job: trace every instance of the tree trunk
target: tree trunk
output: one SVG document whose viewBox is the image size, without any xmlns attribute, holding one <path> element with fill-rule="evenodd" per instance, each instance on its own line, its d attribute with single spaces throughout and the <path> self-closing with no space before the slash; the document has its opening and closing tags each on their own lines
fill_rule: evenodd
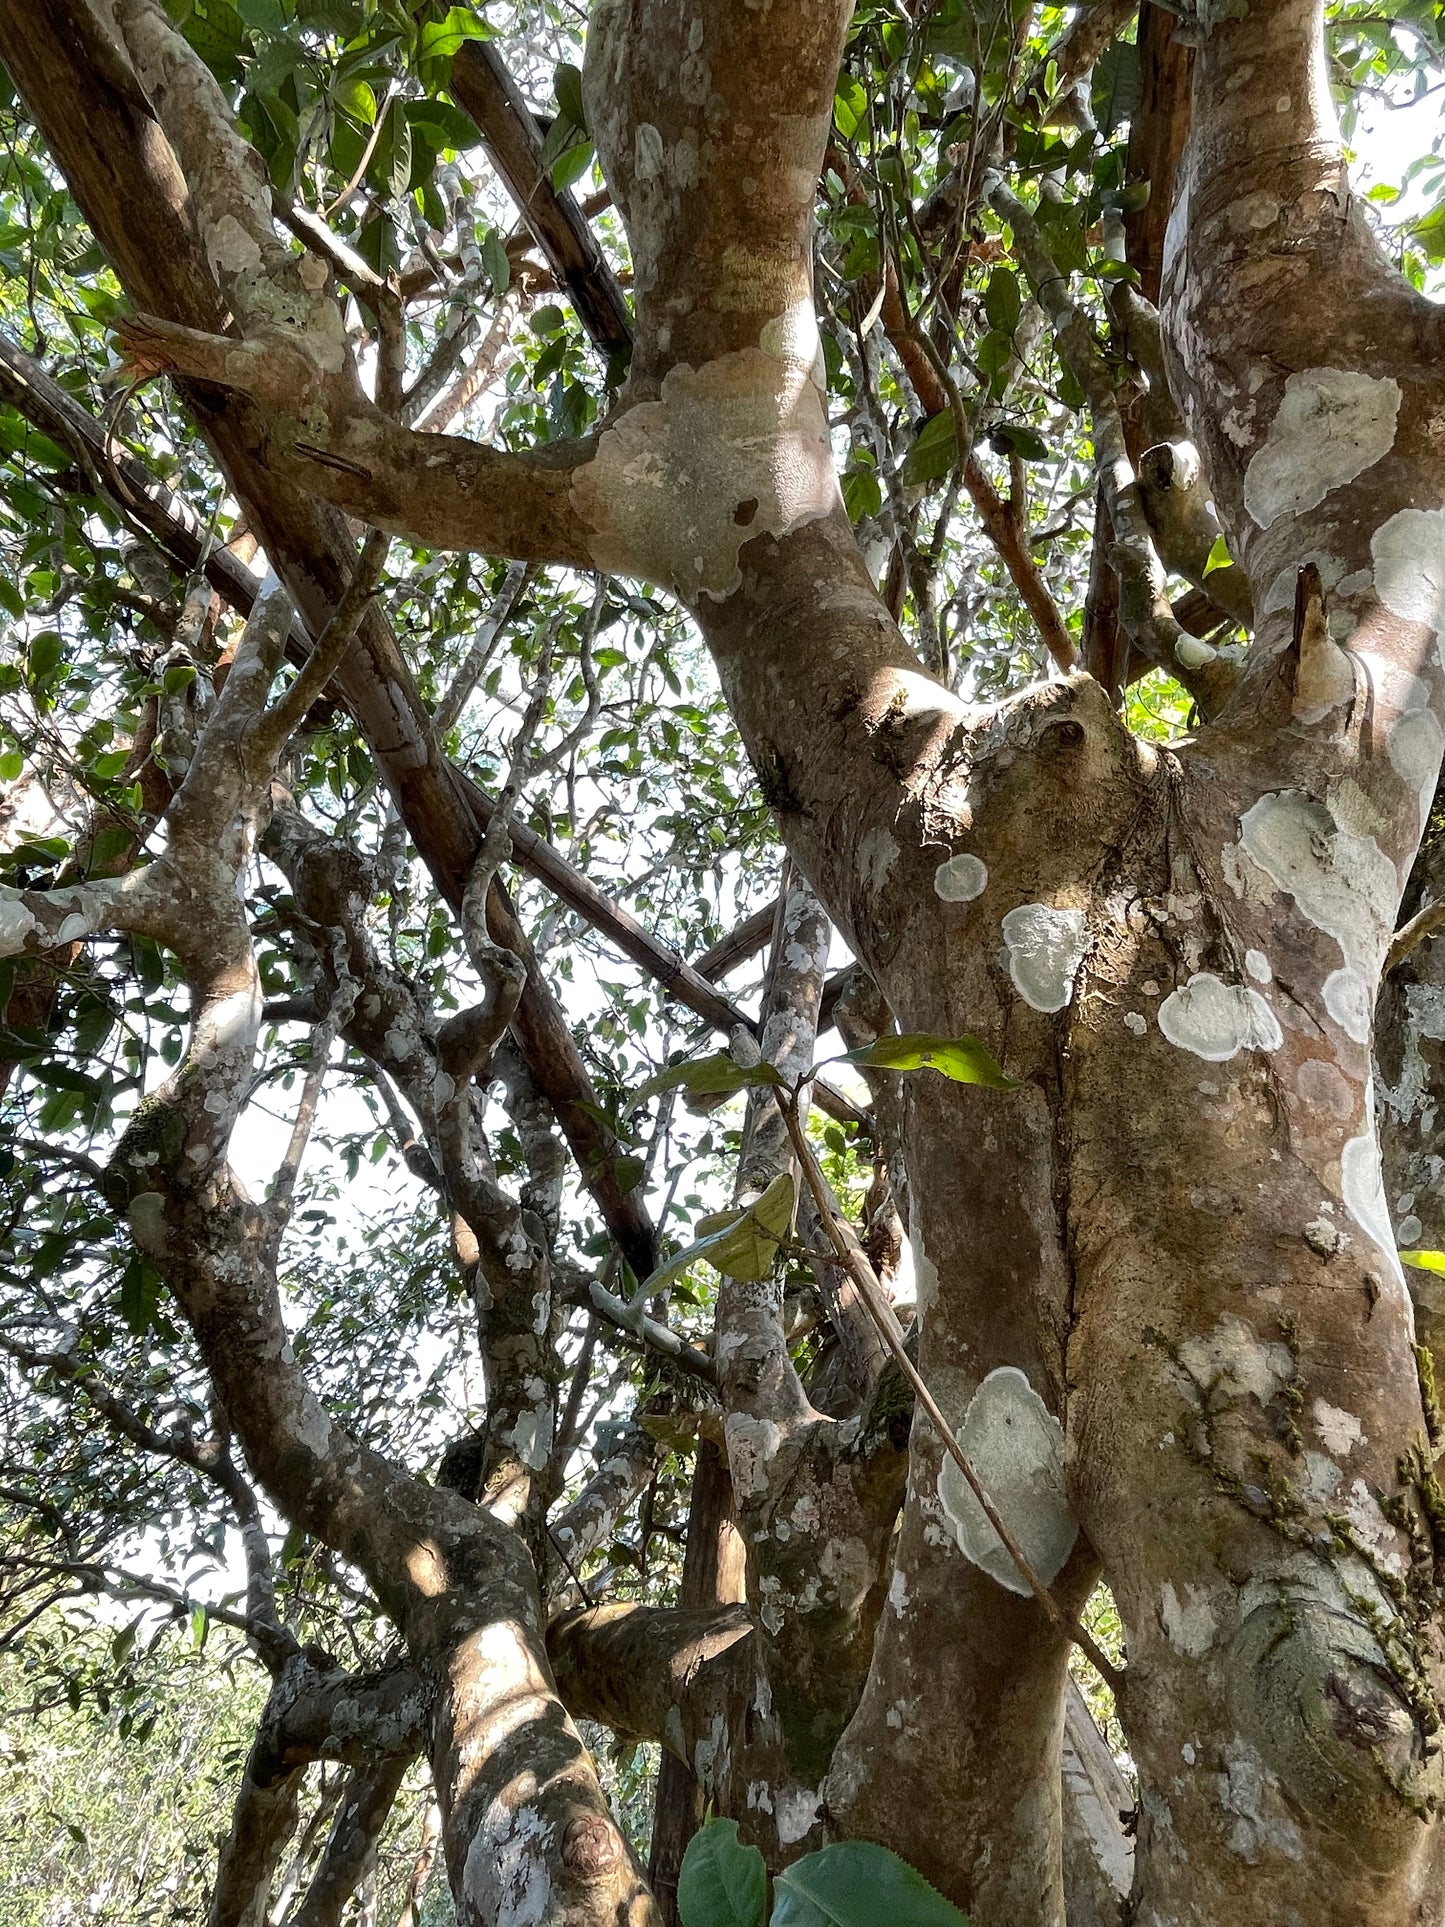
<svg viewBox="0 0 1445 1927">
<path fill-rule="evenodd" d="M 745 1552 L 735 1526 L 730 1479 L 718 1445 L 699 1437 L 692 1482 L 683 1570 L 678 1595 L 679 1606 L 686 1610 L 742 1603 L 745 1598 Z M 703 1818 L 706 1802 L 691 1767 L 671 1750 L 661 1752 L 648 1879 L 666 1927 L 678 1927 L 677 1880 L 687 1845 Z"/>
</svg>

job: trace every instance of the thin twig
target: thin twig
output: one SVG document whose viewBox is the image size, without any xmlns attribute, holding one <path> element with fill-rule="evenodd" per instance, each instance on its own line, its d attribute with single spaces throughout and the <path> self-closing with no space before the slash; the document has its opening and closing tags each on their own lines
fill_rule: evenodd
<svg viewBox="0 0 1445 1927">
<path fill-rule="evenodd" d="M 396 97 L 398 84 L 394 78 L 389 84 L 377 113 L 370 136 L 354 171 L 344 188 L 322 211 L 322 219 L 329 219 L 347 200 L 359 184 L 373 156 L 388 113 Z"/>
<path fill-rule="evenodd" d="M 534 565 L 513 561 L 509 566 L 471 648 L 434 713 L 433 721 L 437 736 L 442 737 L 455 725 L 468 699 L 485 671 L 508 618 L 535 571 Z"/>
<path fill-rule="evenodd" d="M 369 530 L 350 580 L 297 676 L 264 718 L 257 732 L 257 747 L 278 755 L 288 737 L 323 691 L 343 659 L 380 580 L 391 538 L 385 530 Z"/>
</svg>

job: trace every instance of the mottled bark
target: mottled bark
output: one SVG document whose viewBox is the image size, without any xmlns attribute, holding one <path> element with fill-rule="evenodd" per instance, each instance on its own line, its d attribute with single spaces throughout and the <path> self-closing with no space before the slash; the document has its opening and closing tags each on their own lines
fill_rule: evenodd
<svg viewBox="0 0 1445 1927">
<path fill-rule="evenodd" d="M 287 1927 L 339 1927 L 348 1902 L 374 1869 L 379 1838 L 392 1809 L 410 1762 L 404 1757 L 395 1757 L 353 1770 L 342 1792 L 325 1850 L 302 1899 L 290 1917 Z"/>
<path fill-rule="evenodd" d="M 730 1477 L 718 1445 L 700 1436 L 697 1442 L 687 1524 L 687 1540 L 677 1602 L 685 1610 L 703 1610 L 742 1603 L 746 1596 L 746 1550 L 736 1526 Z M 670 1748 L 660 1757 L 648 1878 L 666 1927 L 678 1927 L 677 1886 L 684 1852 L 705 1815 L 705 1796 L 690 1763 Z"/>
<path fill-rule="evenodd" d="M 413 486 L 418 447 L 357 400 L 352 370 L 325 366 L 326 315 L 279 335 L 248 290 L 228 289 L 247 338 L 223 337 L 215 312 L 131 336 L 139 354 L 259 400 L 256 446 L 338 504 L 421 537 L 588 563 L 670 586 L 694 612 L 792 855 L 905 1030 L 978 1034 L 1018 1081 L 1007 1095 L 916 1077 L 903 1104 L 924 1376 L 1066 1617 L 1103 1570 L 1119 1602 L 1129 1649 L 1120 1710 L 1142 1781 L 1132 1915 L 1144 1927 L 1438 1924 L 1440 1486 L 1374 1134 L 1370 1028 L 1380 969 L 1445 748 L 1441 315 L 1386 266 L 1349 191 L 1331 115 L 1319 0 L 1186 8 L 1200 42 L 1190 146 L 1162 277 L 1174 385 L 1257 624 L 1243 674 L 1190 639 L 1168 607 L 1109 368 L 1019 198 L 990 187 L 1086 395 L 1125 581 L 1125 628 L 1201 689 L 1211 723 L 1170 752 L 1131 739 L 1099 683 L 1080 675 L 976 712 L 919 669 L 873 588 L 834 481 L 810 283 L 810 215 L 849 7 L 598 0 L 586 56 L 589 122 L 633 248 L 637 346 L 624 400 L 593 443 L 506 468 L 517 498 L 498 504 L 496 457 L 449 444 L 438 470 L 476 483 L 465 501 Z M 773 1290 L 724 1291 L 717 1359 L 755 1617 L 605 1606 L 554 1629 L 562 1699 L 548 1676 L 534 1575 L 517 1540 L 484 1511 L 405 1479 L 330 1425 L 289 1360 L 261 1223 L 223 1173 L 223 1122 L 196 1101 L 197 1066 L 227 1111 L 254 1033 L 255 974 L 244 933 L 213 891 L 210 927 L 174 934 L 198 997 L 189 1064 L 148 1116 L 199 1168 L 162 1188 L 134 1130 L 118 1163 L 136 1233 L 168 1275 L 277 1503 L 366 1571 L 438 1696 L 432 1758 L 463 1921 L 653 1918 L 561 1703 L 670 1744 L 775 1858 L 838 1830 L 886 1840 L 991 1927 L 1060 1927 L 1065 1643 L 920 1417 L 896 1542 L 897 1441 L 816 1412 L 787 1352 Z M 6 907 L 48 944 L 60 928 L 163 915 L 168 856 L 120 889 Z M 324 414 L 330 452 L 387 463 L 385 475 L 315 465 L 287 429 L 301 399 Z M 815 1018 L 823 942 L 815 931 L 778 968 Z M 125 0 L 135 58 L 155 12 Z"/>
</svg>

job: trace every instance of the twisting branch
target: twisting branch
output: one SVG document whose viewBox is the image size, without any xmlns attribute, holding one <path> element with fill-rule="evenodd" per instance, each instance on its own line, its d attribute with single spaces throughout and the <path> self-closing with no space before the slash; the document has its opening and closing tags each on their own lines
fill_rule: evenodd
<svg viewBox="0 0 1445 1927">
<path fill-rule="evenodd" d="M 514 562 L 509 565 L 500 586 L 469 650 L 434 713 L 434 725 L 439 736 L 444 736 L 455 726 L 467 701 L 484 673 L 509 617 L 534 573 L 532 565 Z"/>
<path fill-rule="evenodd" d="M 1073 639 L 1028 543 L 1027 533 L 1000 496 L 971 445 L 964 456 L 961 480 L 978 512 L 985 534 L 993 545 L 1036 624 L 1051 658 L 1066 673 L 1074 667 L 1076 655 Z M 927 419 L 952 412 L 961 440 L 968 426 L 963 408 L 931 341 L 909 313 L 903 298 L 894 250 L 884 250 L 880 281 L 863 285 L 869 303 L 881 293 L 879 320 Z M 836 144 L 828 150 L 827 164 L 836 168 L 851 202 L 866 203 L 867 194 L 848 155 Z"/>
<path fill-rule="evenodd" d="M 1110 557 L 1120 584 L 1120 621 L 1132 644 L 1145 656 L 1167 666 L 1210 714 L 1218 710 L 1237 682 L 1237 667 L 1229 657 L 1187 633 L 1174 617 L 1167 593 L 1166 578 L 1140 498 L 1125 439 L 1122 417 L 1113 379 L 1090 322 L 1071 297 L 1068 276 L 1060 271 L 1032 214 L 1001 176 L 994 174 L 985 181 L 985 197 L 1012 230 L 1018 254 L 1039 301 L 1053 323 L 1059 353 L 1087 397 L 1100 480 L 1116 540 Z"/>
</svg>

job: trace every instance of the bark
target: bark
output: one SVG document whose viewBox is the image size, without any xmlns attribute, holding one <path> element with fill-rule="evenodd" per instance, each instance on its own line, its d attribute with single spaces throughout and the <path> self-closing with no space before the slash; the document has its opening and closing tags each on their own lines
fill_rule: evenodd
<svg viewBox="0 0 1445 1927">
<path fill-rule="evenodd" d="M 1064 1799 L 1064 1881 L 1066 1897 L 1066 1927 L 1122 1927 L 1132 1878 L 1132 1848 L 1122 1826 L 1133 1818 L 1134 1796 L 1076 1687 L 1071 1686 L 1067 1694 L 1063 1751 Z"/>
<path fill-rule="evenodd" d="M 339 1927 L 349 1900 L 374 1870 L 378 1842 L 410 1763 L 406 1757 L 396 1757 L 353 1770 L 344 1788 L 324 1853 L 301 1902 L 289 1918 L 288 1927 Z"/>
<path fill-rule="evenodd" d="M 537 462 L 500 468 L 482 452 L 449 445 L 438 469 L 475 485 L 465 501 L 413 486 L 418 450 L 315 358 L 325 315 L 285 338 L 242 309 L 246 340 L 149 326 L 132 337 L 142 356 L 260 399 L 257 447 L 340 505 L 420 537 L 572 560 L 669 585 L 693 610 L 792 856 L 905 1030 L 977 1034 L 1017 1080 L 1008 1094 L 915 1077 L 902 1105 L 925 1377 L 1066 1620 L 1103 1571 L 1120 1605 L 1130 1656 L 1119 1706 L 1142 1785 L 1131 1916 L 1142 1923 L 1426 1927 L 1441 1919 L 1438 1425 L 1380 1183 L 1369 1031 L 1382 960 L 1440 770 L 1442 693 L 1441 314 L 1387 267 L 1349 193 L 1330 107 L 1319 0 L 1186 8 L 1200 45 L 1188 155 L 1162 274 L 1173 383 L 1258 623 L 1244 668 L 1191 646 L 1167 605 L 1109 370 L 1018 197 L 991 189 L 1084 389 L 1125 574 L 1125 628 L 1196 678 L 1210 721 L 1169 752 L 1132 740 L 1099 684 L 1078 675 L 979 713 L 922 672 L 872 588 L 834 482 L 810 288 L 810 212 L 850 8 L 599 0 L 587 45 L 588 121 L 631 242 L 638 310 L 629 389 L 595 443 Z M 782 1338 L 775 1293 L 726 1290 L 717 1357 L 756 1614 L 605 1606 L 553 1629 L 566 1703 L 672 1747 L 776 1860 L 836 1830 L 885 1840 L 990 1927 L 1056 1927 L 1063 1920 L 1065 1645 L 920 1416 L 896 1538 L 897 1450 L 884 1425 L 830 1421 L 812 1407 Z M 173 1152 L 200 1146 L 195 1178 L 162 1191 L 138 1137 L 122 1149 L 132 1222 L 171 1280 L 276 1502 L 365 1571 L 438 1694 L 432 1761 L 463 1920 L 655 1918 L 549 1680 L 533 1573 L 514 1534 L 454 1496 L 417 1487 L 330 1426 L 291 1364 L 257 1218 L 220 1173 L 221 1124 L 180 1078 L 153 1113 Z M 197 991 L 193 1053 L 226 1111 L 255 1031 L 217 1018 L 256 998 L 248 945 L 212 890 L 209 927 L 172 933 Z M 803 896 L 773 984 L 799 1054 L 820 1004 L 822 939 Z M 139 884 L 20 912 L 50 941 L 61 920 L 163 916 L 167 871 Z M 330 467 L 286 441 L 300 399 L 324 416 Z"/>
<path fill-rule="evenodd" d="M 679 1605 L 686 1610 L 702 1610 L 743 1603 L 746 1595 L 746 1551 L 735 1524 L 730 1478 L 718 1446 L 699 1436 L 691 1488 L 686 1549 L 679 1590 Z M 659 1764 L 649 1871 L 650 1884 L 666 1927 L 678 1927 L 677 1884 L 687 1844 L 705 1816 L 705 1798 L 690 1763 L 668 1749 Z"/>
<path fill-rule="evenodd" d="M 631 328 L 625 299 L 570 191 L 558 193 L 541 163 L 542 137 L 494 45 L 468 42 L 453 64 L 452 83 L 457 100 L 477 122 L 495 166 L 555 275 L 566 289 L 589 336 L 605 355 L 630 348 Z"/>
<path fill-rule="evenodd" d="M 584 1748 L 555 1694 L 542 1645 L 542 1609 L 534 1570 L 523 1541 L 488 1511 L 409 1477 L 330 1422 L 288 1344 L 276 1272 L 285 1216 L 247 1198 L 225 1162 L 231 1131 L 245 1098 L 261 1016 L 260 982 L 237 882 L 253 856 L 284 734 L 265 704 L 283 656 L 290 612 L 278 590 L 256 607 L 166 818 L 166 853 L 119 883 L 9 896 L 0 945 L 10 955 L 54 940 L 54 920 L 64 914 L 91 928 L 143 929 L 173 950 L 189 985 L 193 1016 L 187 1054 L 175 1074 L 136 1109 L 105 1174 L 106 1197 L 166 1281 L 192 1329 L 223 1408 L 232 1415 L 252 1468 L 284 1515 L 359 1567 L 404 1638 L 430 1702 L 429 1749 L 443 1817 L 443 1838 L 461 1927 L 651 1921 L 655 1916 L 635 1861 L 612 1820 Z M 234 1836 L 252 1880 L 228 1880 L 243 1920 L 288 1823 L 285 1791 L 253 1802 Z M 272 1783 L 254 1756 L 251 1778 L 260 1789 Z M 403 1682 L 400 1711 L 414 1707 L 414 1686 Z M 301 702 L 294 683 L 278 708 Z"/>
</svg>

